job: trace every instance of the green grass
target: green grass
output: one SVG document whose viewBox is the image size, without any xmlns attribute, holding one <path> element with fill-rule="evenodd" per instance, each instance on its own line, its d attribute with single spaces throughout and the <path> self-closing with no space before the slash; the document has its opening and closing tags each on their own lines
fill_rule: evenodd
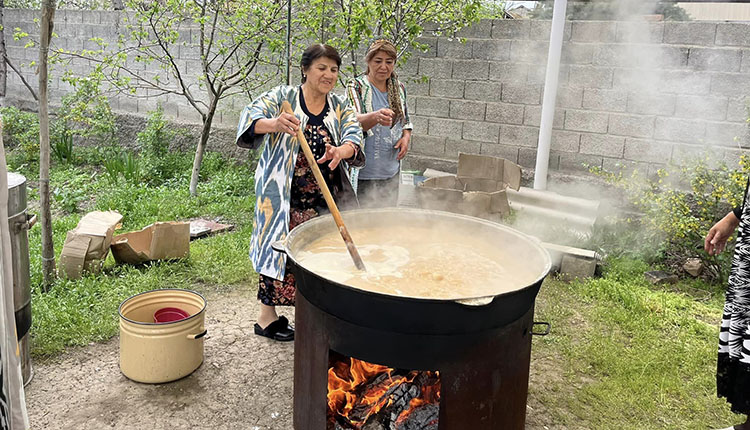
<svg viewBox="0 0 750 430">
<path fill-rule="evenodd" d="M 197 197 L 191 199 L 188 190 L 191 155 L 186 153 L 175 161 L 184 165 L 184 174 L 158 185 L 149 185 L 146 181 L 131 184 L 121 177 L 113 184 L 99 167 L 87 164 L 80 159 L 95 160 L 96 153 L 82 154 L 77 147 L 79 163 L 53 166 L 50 176 L 52 194 L 53 228 L 55 252 L 58 259 L 68 230 L 73 229 L 84 214 L 92 210 L 118 210 L 123 216 L 122 231 L 136 230 L 156 221 L 183 220 L 200 217 L 215 219 L 236 225 L 234 231 L 191 242 L 190 256 L 178 262 L 160 262 L 142 267 L 116 265 L 110 254 L 100 274 L 87 274 L 80 280 L 58 280 L 47 293 L 42 293 L 41 244 L 41 231 L 38 225 L 31 229 L 29 236 L 31 265 L 33 326 L 31 343 L 33 356 L 57 354 L 67 346 L 82 345 L 110 338 L 118 332 L 118 305 L 133 294 L 158 288 L 185 288 L 201 290 L 233 287 L 242 284 L 251 284 L 255 275 L 248 260 L 249 239 L 252 228 L 253 192 L 252 171 L 248 165 L 236 165 L 215 154 L 208 154 L 204 163 Z M 24 173 L 32 184 L 37 180 L 36 167 L 10 165 L 11 169 Z M 29 190 L 29 200 L 32 212 L 38 210 L 38 191 L 35 187 Z"/>
<path fill-rule="evenodd" d="M 569 283 L 551 279 L 546 282 L 540 295 L 536 319 L 551 321 L 553 328 L 552 335 L 535 340 L 534 353 L 543 356 L 551 355 L 558 360 L 561 377 L 558 381 L 553 378 L 543 387 L 531 387 L 531 391 L 553 416 L 553 421 L 567 428 L 700 429 L 725 426 L 742 421 L 732 415 L 726 402 L 715 395 L 715 371 L 718 342 L 718 330 L 724 294 L 720 289 L 697 282 L 685 281 L 667 291 L 650 285 L 642 276 L 648 268 L 643 262 L 631 260 L 612 260 L 603 278 Z"/>
</svg>

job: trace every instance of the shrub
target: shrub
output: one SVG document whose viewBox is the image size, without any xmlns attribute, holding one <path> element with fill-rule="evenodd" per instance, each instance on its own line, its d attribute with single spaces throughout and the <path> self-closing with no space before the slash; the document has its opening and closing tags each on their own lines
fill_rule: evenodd
<svg viewBox="0 0 750 430">
<path fill-rule="evenodd" d="M 108 98 L 101 91 L 101 76 L 93 74 L 86 77 L 74 77 L 67 74 L 63 79 L 74 87 L 75 91 L 62 97 L 60 107 L 57 113 L 55 128 L 59 134 L 68 134 L 72 136 L 80 136 L 86 138 L 92 138 L 103 144 L 118 144 L 116 118 L 112 111 Z"/>
<path fill-rule="evenodd" d="M 742 156 L 738 168 L 730 168 L 723 162 L 712 165 L 709 156 L 687 160 L 680 166 L 669 165 L 657 171 L 655 177 L 647 178 L 636 170 L 629 176 L 608 172 L 598 167 L 590 170 L 623 191 L 628 201 L 644 214 L 640 222 L 646 234 L 657 240 L 663 239 L 663 258 L 666 263 L 682 263 L 686 258 L 699 257 L 707 269 L 707 276 L 714 280 L 724 280 L 728 272 L 733 246 L 731 238 L 726 251 L 718 256 L 710 256 L 703 251 L 703 240 L 710 227 L 733 208 L 742 204 L 744 191 L 750 169 L 750 163 L 746 156 Z"/>
<path fill-rule="evenodd" d="M 160 156 L 168 152 L 170 142 L 176 133 L 167 127 L 168 123 L 163 116 L 163 109 L 160 104 L 155 111 L 150 112 L 147 122 L 146 128 L 137 134 L 137 142 L 142 152 L 149 155 Z"/>
<path fill-rule="evenodd" d="M 183 164 L 183 158 L 169 153 L 169 147 L 172 140 L 178 135 L 177 131 L 169 128 L 169 123 L 164 119 L 162 106 L 159 106 L 156 110 L 151 112 L 148 119 L 146 128 L 137 134 L 137 141 L 142 155 L 144 179 L 153 185 L 160 185 L 169 179 L 177 176 L 190 166 Z"/>
<path fill-rule="evenodd" d="M 39 159 L 39 123 L 37 113 L 26 112 L 14 107 L 4 107 L 0 109 L 3 120 L 3 137 L 5 147 L 9 149 L 19 149 L 22 153 L 25 161 L 33 161 Z"/>
</svg>

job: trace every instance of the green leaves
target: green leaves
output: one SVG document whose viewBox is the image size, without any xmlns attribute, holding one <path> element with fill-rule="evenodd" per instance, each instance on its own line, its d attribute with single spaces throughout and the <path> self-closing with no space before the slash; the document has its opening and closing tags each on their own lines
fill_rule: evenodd
<svg viewBox="0 0 750 430">
<path fill-rule="evenodd" d="M 404 62 L 408 57 L 409 50 L 426 48 L 418 39 L 425 33 L 453 35 L 459 30 L 478 20 L 481 2 L 477 0 L 460 0 L 456 1 L 438 0 L 388 1 L 372 0 L 344 0 L 333 2 L 322 0 L 312 0 L 299 10 L 294 21 L 296 31 L 295 40 L 299 51 L 310 40 L 324 42 L 337 48 L 342 55 L 348 55 L 352 63 L 342 68 L 345 75 L 356 75 L 364 70 L 364 61 L 360 54 L 374 38 L 385 38 L 391 40 L 396 46 L 399 52 L 399 61 Z"/>
<path fill-rule="evenodd" d="M 708 276 L 714 280 L 724 281 L 730 265 L 732 242 L 727 250 L 718 256 L 708 256 L 703 250 L 703 239 L 713 224 L 723 217 L 733 208 L 741 204 L 747 179 L 750 174 L 750 167 L 744 155 L 737 167 L 728 167 L 726 163 L 713 160 L 709 154 L 704 156 L 682 160 L 682 165 L 668 165 L 647 176 L 636 170 L 631 175 L 615 174 L 598 168 L 590 170 L 622 191 L 629 202 L 644 214 L 641 223 L 650 238 L 664 244 L 663 262 L 669 265 L 681 265 L 686 258 L 699 257 L 708 271 Z"/>
</svg>

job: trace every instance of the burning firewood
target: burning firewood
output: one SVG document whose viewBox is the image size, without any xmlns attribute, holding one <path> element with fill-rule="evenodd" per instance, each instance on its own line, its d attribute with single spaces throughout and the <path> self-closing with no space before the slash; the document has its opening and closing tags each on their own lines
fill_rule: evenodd
<svg viewBox="0 0 750 430">
<path fill-rule="evenodd" d="M 438 430 L 439 404 L 427 403 L 416 407 L 409 411 L 408 415 L 396 421 L 389 430 Z"/>
<path fill-rule="evenodd" d="M 329 373 L 329 397 L 329 405 L 327 430 L 425 430 L 436 429 L 439 406 L 439 393 L 440 381 L 438 372 L 400 371 L 386 368 L 380 369 L 380 373 L 367 373 L 365 377 L 356 369 L 350 381 L 348 391 L 342 390 L 348 379 L 340 363 L 336 363 Z M 368 369 L 367 365 L 363 366 L 361 361 L 352 362 L 357 369 Z M 428 404 L 434 405 L 434 418 L 431 414 L 432 409 L 422 407 Z M 413 416 L 419 410 L 419 414 Z"/>
</svg>

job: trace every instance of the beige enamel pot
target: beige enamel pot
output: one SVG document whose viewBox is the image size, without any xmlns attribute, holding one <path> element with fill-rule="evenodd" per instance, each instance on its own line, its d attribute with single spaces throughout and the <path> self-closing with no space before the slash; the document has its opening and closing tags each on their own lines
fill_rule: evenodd
<svg viewBox="0 0 750 430">
<path fill-rule="evenodd" d="M 204 337 L 208 331 L 204 328 L 206 300 L 197 292 L 179 289 L 160 289 L 137 294 L 124 301 L 119 307 L 120 325 L 120 369 L 125 376 L 134 381 L 146 383 L 162 383 L 177 380 L 190 374 L 202 364 L 203 358 Z M 169 307 L 175 307 L 185 311 L 191 316 L 178 321 L 162 323 L 154 323 L 154 314 L 157 310 Z"/>
</svg>

